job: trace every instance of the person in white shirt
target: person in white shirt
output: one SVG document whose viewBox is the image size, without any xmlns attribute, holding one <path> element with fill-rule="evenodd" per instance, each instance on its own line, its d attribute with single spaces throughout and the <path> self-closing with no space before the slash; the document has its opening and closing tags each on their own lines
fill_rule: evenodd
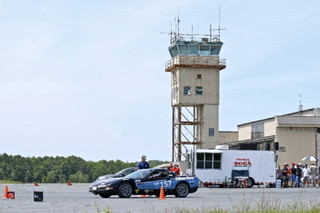
<svg viewBox="0 0 320 213">
<path fill-rule="evenodd" d="M 304 186 L 309 186 L 309 181 L 310 169 L 309 169 L 307 164 L 305 164 L 305 166 L 302 171 L 303 183 Z"/>
</svg>

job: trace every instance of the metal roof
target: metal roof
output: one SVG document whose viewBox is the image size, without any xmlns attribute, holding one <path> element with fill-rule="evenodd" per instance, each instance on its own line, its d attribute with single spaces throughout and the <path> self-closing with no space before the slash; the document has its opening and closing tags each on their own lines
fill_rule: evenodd
<svg viewBox="0 0 320 213">
<path fill-rule="evenodd" d="M 250 139 L 237 141 L 229 142 L 225 142 L 218 145 L 229 145 L 230 147 L 242 144 L 257 144 L 265 142 L 270 142 L 275 140 L 275 135 L 270 135 L 272 136 L 267 136 L 260 138 L 254 139 Z"/>
<path fill-rule="evenodd" d="M 295 126 L 312 127 L 320 127 L 320 116 L 277 116 L 276 119 L 278 126 Z"/>
<path fill-rule="evenodd" d="M 294 112 L 281 115 L 276 115 L 275 117 L 271 117 L 267 118 L 254 121 L 244 123 L 236 125 L 238 126 L 238 127 L 247 125 L 260 122 L 264 122 L 266 121 L 275 119 L 277 117 L 295 116 L 300 116 L 298 115 L 304 114 L 310 112 L 312 112 L 314 116 L 319 116 L 320 114 L 320 108 L 309 108 L 311 109 L 302 110 Z"/>
</svg>

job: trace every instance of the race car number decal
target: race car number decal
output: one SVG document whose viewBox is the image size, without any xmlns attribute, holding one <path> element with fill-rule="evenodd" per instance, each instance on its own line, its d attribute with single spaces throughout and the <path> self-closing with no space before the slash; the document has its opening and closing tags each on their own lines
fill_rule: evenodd
<svg viewBox="0 0 320 213">
<path fill-rule="evenodd" d="M 160 184 L 162 187 L 166 188 L 171 186 L 171 181 L 161 181 Z"/>
</svg>

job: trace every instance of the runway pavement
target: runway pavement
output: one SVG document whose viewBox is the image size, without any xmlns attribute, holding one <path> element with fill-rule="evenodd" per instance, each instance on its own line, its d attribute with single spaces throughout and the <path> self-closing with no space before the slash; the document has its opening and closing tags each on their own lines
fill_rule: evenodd
<svg viewBox="0 0 320 213">
<path fill-rule="evenodd" d="M 207 209 L 223 209 L 231 211 L 240 207 L 263 205 L 267 203 L 270 205 L 283 206 L 289 203 L 302 201 L 315 202 L 320 202 L 320 188 L 288 188 L 284 189 L 272 188 L 251 188 L 239 189 L 201 188 L 195 193 L 189 194 L 187 198 L 177 198 L 173 196 L 167 196 L 165 200 L 160 200 L 155 196 L 144 198 L 136 196 L 126 199 L 115 196 L 105 199 L 88 192 L 88 184 L 72 184 L 72 187 L 65 184 L 40 184 L 40 186 L 35 186 L 32 184 L 0 184 L 0 190 L 4 190 L 6 185 L 8 185 L 8 189 L 15 192 L 15 200 L 5 199 L 0 200 L 0 212 L 10 213 L 21 212 L 52 212 L 56 213 L 67 212 L 79 212 L 84 213 L 99 212 L 105 212 L 102 210 L 108 210 L 115 213 L 138 213 L 176 212 L 180 209 L 196 209 L 200 211 Z M 34 191 L 43 191 L 43 202 L 34 202 Z"/>
</svg>

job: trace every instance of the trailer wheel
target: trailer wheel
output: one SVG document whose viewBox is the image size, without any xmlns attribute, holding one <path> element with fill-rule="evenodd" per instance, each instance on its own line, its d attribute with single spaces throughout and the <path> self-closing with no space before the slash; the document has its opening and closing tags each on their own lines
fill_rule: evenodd
<svg viewBox="0 0 320 213">
<path fill-rule="evenodd" d="M 247 182 L 248 188 L 251 188 L 255 183 L 254 179 L 251 177 L 250 176 Z"/>
</svg>

